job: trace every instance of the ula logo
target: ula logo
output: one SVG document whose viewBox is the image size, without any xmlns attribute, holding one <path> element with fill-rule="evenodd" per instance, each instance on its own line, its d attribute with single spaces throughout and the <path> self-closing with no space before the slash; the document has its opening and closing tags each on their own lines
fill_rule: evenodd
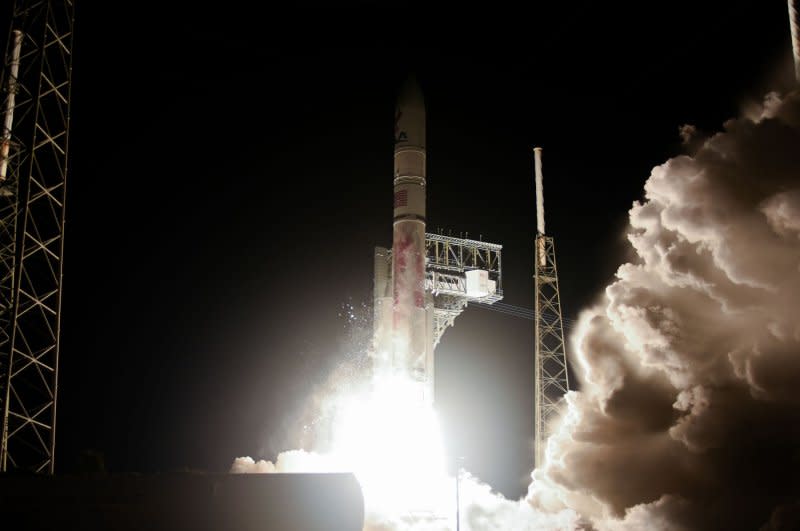
<svg viewBox="0 0 800 531">
<path fill-rule="evenodd" d="M 401 142 L 407 140 L 407 133 L 404 131 L 400 131 L 399 121 L 402 116 L 402 112 L 398 110 L 396 113 L 394 130 L 395 136 L 395 143 Z"/>
</svg>

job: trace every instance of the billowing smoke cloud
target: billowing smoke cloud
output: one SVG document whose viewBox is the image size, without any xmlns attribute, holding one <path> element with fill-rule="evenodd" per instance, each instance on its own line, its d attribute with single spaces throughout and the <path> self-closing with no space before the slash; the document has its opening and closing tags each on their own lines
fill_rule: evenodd
<svg viewBox="0 0 800 531">
<path fill-rule="evenodd" d="M 527 500 L 509 501 L 467 474 L 461 481 L 461 530 L 513 530 L 684 531 L 725 529 L 771 531 L 800 529 L 800 95 L 794 94 L 781 99 L 772 94 L 741 118 L 727 122 L 722 132 L 706 139 L 691 125 L 681 129 L 685 147 L 693 151 L 655 168 L 645 186 L 645 199 L 631 208 L 628 236 L 637 259 L 620 267 L 614 280 L 594 307 L 584 312 L 571 342 L 571 357 L 581 382 L 581 391 L 567 394 L 565 412 L 547 446 L 547 466 L 535 472 Z M 303 422 L 312 428 L 311 451 L 295 450 L 281 453 L 274 463 L 241 457 L 233 463 L 232 472 L 293 472 L 342 470 L 329 440 L 336 440 L 342 393 L 366 385 L 361 361 L 334 375 L 313 399 L 313 417 L 327 422 Z M 387 497 L 372 506 L 367 492 L 367 531 L 454 529 L 453 520 L 415 519 L 386 505 Z M 389 483 L 408 466 L 392 466 L 392 461 L 409 453 L 404 445 L 398 451 L 370 457 L 369 465 L 387 465 Z M 415 486 L 443 480 L 448 492 L 438 514 L 453 514 L 452 477 L 413 478 Z M 382 416 L 368 415 L 359 436 L 371 437 Z M 351 404 L 371 403 L 358 396 Z"/>
<path fill-rule="evenodd" d="M 460 529 L 466 531 L 577 531 L 590 529 L 588 523 L 583 521 L 575 511 L 562 507 L 556 510 L 541 510 L 525 500 L 512 501 L 493 491 L 490 487 L 464 471 L 459 478 Z M 367 492 L 367 510 L 364 531 L 451 531 L 456 528 L 455 523 L 456 500 L 454 496 L 455 478 L 449 477 L 446 486 L 447 502 L 438 505 L 434 511 L 423 514 L 405 511 L 379 510 L 370 506 Z M 345 471 L 332 457 L 302 450 L 292 450 L 279 454 L 275 463 L 263 460 L 256 461 L 248 457 L 236 458 L 231 468 L 231 473 L 267 473 L 338 472 Z"/>
<path fill-rule="evenodd" d="M 745 117 L 727 122 L 722 133 L 686 144 L 695 150 L 692 154 L 676 157 L 655 168 L 645 186 L 645 199 L 631 208 L 628 237 L 638 259 L 621 266 L 596 307 L 584 312 L 572 341 L 572 358 L 581 379 L 581 391 L 567 395 L 567 409 L 556 434 L 549 440 L 547 468 L 536 472 L 529 499 L 541 505 L 543 485 L 554 484 L 561 502 L 590 516 L 600 530 L 771 530 L 800 528 L 800 208 L 800 98 L 796 93 L 781 100 L 774 93 Z M 697 134 L 692 127 L 683 127 L 684 137 Z"/>
<path fill-rule="evenodd" d="M 360 483 L 365 499 L 365 531 L 451 531 L 456 529 L 456 478 L 445 470 L 440 439 L 434 413 L 427 403 L 413 403 L 418 387 L 407 388 L 405 379 L 387 378 L 370 365 L 364 331 L 369 328 L 364 309 L 348 305 L 345 312 L 349 325 L 346 336 L 354 354 L 342 357 L 340 365 L 309 396 L 306 410 L 298 420 L 302 429 L 294 433 L 296 444 L 302 448 L 280 452 L 274 461 L 241 457 L 234 459 L 230 473 L 299 473 L 354 472 Z M 574 531 L 588 529 L 580 516 L 570 508 L 556 505 L 543 510 L 523 500 L 508 500 L 463 470 L 459 480 L 459 498 L 460 528 L 464 531 Z"/>
</svg>

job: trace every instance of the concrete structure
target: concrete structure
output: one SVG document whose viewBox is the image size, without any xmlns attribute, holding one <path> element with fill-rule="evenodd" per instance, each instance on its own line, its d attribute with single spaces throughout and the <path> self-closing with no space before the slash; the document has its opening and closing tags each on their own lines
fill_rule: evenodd
<svg viewBox="0 0 800 531">
<path fill-rule="evenodd" d="M 18 531 L 52 531 L 77 528 L 83 531 L 128 530 L 170 531 L 188 529 L 199 531 L 282 531 L 293 530 L 316 531 L 362 531 L 364 523 L 364 501 L 360 486 L 353 474 L 168 474 L 156 476 L 79 477 L 32 475 L 0 475 L 0 512 L 11 529 Z"/>
</svg>

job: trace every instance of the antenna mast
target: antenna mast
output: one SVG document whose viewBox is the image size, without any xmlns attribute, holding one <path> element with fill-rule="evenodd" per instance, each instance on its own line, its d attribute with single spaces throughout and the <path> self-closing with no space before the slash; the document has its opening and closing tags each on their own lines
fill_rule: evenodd
<svg viewBox="0 0 800 531">
<path fill-rule="evenodd" d="M 536 256 L 534 262 L 535 298 L 535 315 L 534 319 L 535 335 L 535 467 L 539 468 L 544 464 L 546 442 L 550 434 L 551 422 L 558 412 L 559 402 L 569 388 L 562 319 L 554 243 L 554 238 L 545 235 L 543 187 L 542 162 L 542 148 L 536 147 L 534 150 L 535 160 L 536 198 L 537 210 L 537 232 L 535 242 Z"/>
</svg>

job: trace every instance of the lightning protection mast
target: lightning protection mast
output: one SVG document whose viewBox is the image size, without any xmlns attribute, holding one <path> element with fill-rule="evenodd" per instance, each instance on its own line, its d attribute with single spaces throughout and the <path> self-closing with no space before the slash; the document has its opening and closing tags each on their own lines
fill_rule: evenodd
<svg viewBox="0 0 800 531">
<path fill-rule="evenodd" d="M 553 238 L 545 235 L 543 187 L 542 165 L 541 160 L 542 148 L 534 148 L 537 215 L 537 232 L 535 242 L 534 278 L 535 282 L 535 393 L 536 397 L 535 412 L 535 467 L 539 468 L 545 463 L 545 443 L 550 435 L 551 422 L 558 412 L 559 402 L 569 388 L 560 300 L 554 242 Z"/>
<path fill-rule="evenodd" d="M 73 0 L 15 0 L 0 85 L 2 89 L 4 119 L 0 133 L 0 410 L 2 414 L 2 432 L 0 442 L 0 472 L 15 469 L 53 474 L 60 329 L 65 188 L 67 172 L 74 7 Z"/>
</svg>

